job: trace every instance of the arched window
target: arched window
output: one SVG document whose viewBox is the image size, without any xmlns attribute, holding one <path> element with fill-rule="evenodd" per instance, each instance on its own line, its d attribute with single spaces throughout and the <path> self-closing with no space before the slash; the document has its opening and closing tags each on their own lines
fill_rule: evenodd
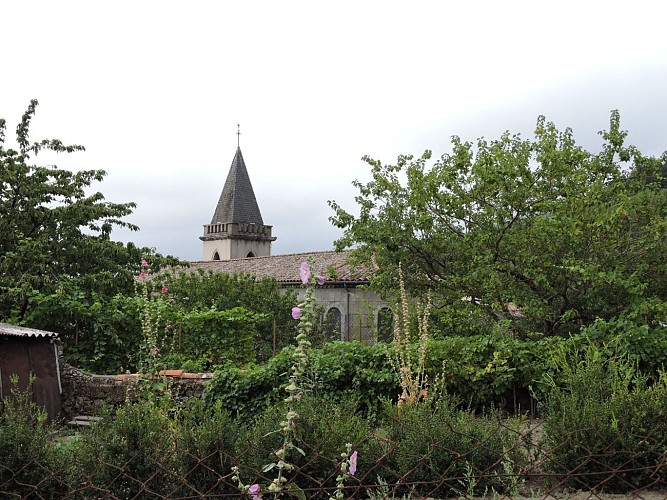
<svg viewBox="0 0 667 500">
<path fill-rule="evenodd" d="M 378 341 L 389 342 L 393 341 L 393 314 L 390 308 L 384 307 L 378 311 L 377 318 L 377 333 Z"/>
<path fill-rule="evenodd" d="M 335 307 L 331 307 L 327 312 L 325 316 L 324 321 L 323 329 L 325 338 L 331 340 L 340 340 L 342 323 L 341 318 L 341 313 L 339 309 Z"/>
<path fill-rule="evenodd" d="M 250 250 L 246 256 L 246 258 L 251 258 L 255 257 L 255 254 L 251 251 Z"/>
<path fill-rule="evenodd" d="M 213 260 L 220 260 L 220 257 L 218 251 L 216 250 L 213 255 Z"/>
</svg>

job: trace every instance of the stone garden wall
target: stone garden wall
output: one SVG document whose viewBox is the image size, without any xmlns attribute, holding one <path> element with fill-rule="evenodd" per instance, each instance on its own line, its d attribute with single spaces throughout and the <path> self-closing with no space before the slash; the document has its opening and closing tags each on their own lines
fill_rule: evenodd
<svg viewBox="0 0 667 500">
<path fill-rule="evenodd" d="M 112 407 L 120 406 L 126 402 L 135 400 L 139 382 L 139 375 L 135 374 L 109 375 L 90 375 L 64 363 L 61 369 L 62 397 L 62 415 L 65 421 L 79 415 L 87 415 L 94 416 L 98 414 L 101 408 L 105 406 Z M 180 370 L 166 370 L 160 373 L 171 388 L 175 399 L 181 401 L 191 397 L 201 395 L 207 382 L 213 378 L 213 373 L 186 373 Z"/>
</svg>

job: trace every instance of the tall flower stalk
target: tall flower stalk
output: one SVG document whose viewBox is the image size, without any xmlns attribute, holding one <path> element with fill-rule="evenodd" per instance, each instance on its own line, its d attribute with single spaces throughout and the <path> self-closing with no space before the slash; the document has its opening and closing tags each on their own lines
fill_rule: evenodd
<svg viewBox="0 0 667 500">
<path fill-rule="evenodd" d="M 308 356 L 308 350 L 311 346 L 309 339 L 309 333 L 313 328 L 316 320 L 314 286 L 324 284 L 324 278 L 320 276 L 312 276 L 309 262 L 303 262 L 300 267 L 300 278 L 306 289 L 303 301 L 292 309 L 292 317 L 299 321 L 296 338 L 297 344 L 293 356 L 293 362 L 289 374 L 289 378 L 285 388 L 287 395 L 284 400 L 288 405 L 286 417 L 280 424 L 280 430 L 283 436 L 283 442 L 281 447 L 273 452 L 274 461 L 263 468 L 263 473 L 276 469 L 278 473 L 268 486 L 265 491 L 277 497 L 288 489 L 291 495 L 306 498 L 297 485 L 288 481 L 287 474 L 296 467 L 291 463 L 290 457 L 295 451 L 305 456 L 305 452 L 294 444 L 294 434 L 299 416 L 295 408 L 296 404 L 303 396 L 303 389 L 300 383 L 306 371 Z M 244 493 L 248 493 L 255 500 L 261 497 L 262 488 L 259 484 L 245 485 L 241 482 L 238 467 L 233 467 L 234 474 L 233 478 Z"/>
<path fill-rule="evenodd" d="M 154 285 L 149 278 L 150 270 L 148 262 L 144 260 L 141 265 L 141 271 L 137 278 L 137 294 L 141 299 L 142 304 L 141 317 L 141 326 L 143 335 L 137 367 L 146 378 L 141 380 L 148 391 L 147 395 L 152 397 L 167 386 L 164 377 L 160 378 L 159 373 L 162 368 L 163 352 L 165 345 L 165 334 L 160 332 L 163 324 L 163 312 L 165 304 L 164 299 L 168 292 L 167 284 L 162 284 L 160 293 L 155 298 Z"/>
<path fill-rule="evenodd" d="M 410 308 L 403 277 L 402 267 L 399 263 L 399 281 L 401 305 L 399 321 L 395 323 L 393 333 L 393 341 L 389 348 L 388 356 L 391 367 L 398 374 L 401 385 L 401 391 L 398 402 L 399 407 L 405 404 L 413 405 L 427 398 L 428 394 L 428 377 L 424 370 L 429 338 L 428 326 L 431 304 L 430 294 L 420 315 L 418 304 L 417 318 L 418 330 L 418 337 L 417 360 L 414 356 L 410 327 Z"/>
</svg>

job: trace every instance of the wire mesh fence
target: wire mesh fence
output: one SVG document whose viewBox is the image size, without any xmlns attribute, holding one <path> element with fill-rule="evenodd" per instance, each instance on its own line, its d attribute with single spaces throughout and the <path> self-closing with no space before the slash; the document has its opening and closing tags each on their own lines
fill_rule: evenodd
<svg viewBox="0 0 667 500">
<path fill-rule="evenodd" d="M 623 495 L 615 498 L 666 498 L 667 450 L 662 426 L 640 434 L 623 432 L 622 426 L 614 433 L 601 432 L 597 428 L 573 429 L 557 443 L 546 425 L 538 420 L 487 420 L 472 418 L 464 423 L 454 416 L 436 422 L 405 418 L 371 432 L 351 444 L 358 453 L 357 471 L 342 483 L 336 479 L 341 473 L 341 447 L 326 438 L 314 442 L 295 441 L 304 454 L 294 452 L 287 462 L 291 470 L 283 469 L 284 485 L 293 485 L 292 495 L 304 498 L 370 498 L 606 498 L 610 495 Z M 262 489 L 262 498 L 274 498 L 266 489 L 278 476 L 278 467 L 267 471 L 266 462 L 272 462 L 271 443 L 258 447 L 255 439 L 210 435 L 206 438 L 163 435 L 133 436 L 129 428 L 126 434 L 106 435 L 104 445 L 96 440 L 94 430 L 68 436 L 51 437 L 51 445 L 37 453 L 29 447 L 4 447 L 0 462 L 0 498 L 139 499 L 252 498 L 240 490 L 231 467 L 237 466 L 240 479 L 247 485 L 258 484 Z"/>
</svg>

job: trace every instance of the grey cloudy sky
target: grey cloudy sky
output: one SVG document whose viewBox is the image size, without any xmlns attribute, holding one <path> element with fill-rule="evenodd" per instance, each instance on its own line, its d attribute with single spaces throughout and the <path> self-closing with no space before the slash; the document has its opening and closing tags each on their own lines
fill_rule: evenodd
<svg viewBox="0 0 667 500">
<path fill-rule="evenodd" d="M 265 223 L 274 225 L 274 254 L 330 249 L 340 233 L 328 223 L 330 198 L 351 210 L 355 209 L 353 179 L 368 180 L 369 170 L 360 158 L 366 154 L 390 164 L 398 155 L 432 150 L 437 157 L 448 150 L 451 135 L 473 141 L 482 135 L 492 140 L 506 129 L 529 137 L 540 113 L 561 128 L 572 127 L 578 142 L 594 152 L 601 146 L 597 132 L 608 127 L 609 111 L 618 108 L 630 141 L 647 154 L 660 155 L 667 147 L 667 37 L 663 26 L 667 7 L 660 1 L 469 1 L 465 2 L 283 1 L 119 1 L 112 2 L 32 1 L 4 3 L 1 9 L 3 52 L 0 74 L 0 116 L 7 119 L 10 134 L 31 98 L 40 100 L 31 138 L 53 137 L 86 146 L 86 153 L 37 158 L 67 169 L 99 168 L 109 172 L 104 182 L 95 186 L 112 202 L 137 201 L 138 207 L 129 220 L 142 227 L 139 233 L 118 232 L 115 237 L 189 260 L 200 260 L 202 225 L 209 223 L 236 148 L 236 123 L 241 123 L 241 146 Z"/>
</svg>

